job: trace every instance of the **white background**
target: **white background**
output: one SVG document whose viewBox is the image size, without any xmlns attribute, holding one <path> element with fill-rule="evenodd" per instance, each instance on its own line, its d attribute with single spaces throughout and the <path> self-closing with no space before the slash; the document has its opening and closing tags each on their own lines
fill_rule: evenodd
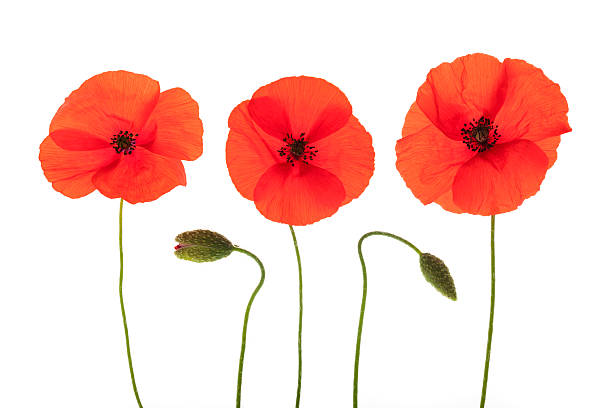
<svg viewBox="0 0 612 408">
<path fill-rule="evenodd" d="M 265 220 L 250 202 L 239 195 L 228 176 L 224 153 L 229 111 L 262 85 L 285 76 L 304 74 L 322 77 L 339 86 L 348 96 L 359 119 L 373 136 L 377 169 L 366 192 L 331 218 L 296 230 L 302 252 L 305 284 L 303 408 L 351 407 L 354 347 L 361 292 L 361 274 L 355 246 L 360 235 L 375 228 L 396 233 L 444 259 L 455 277 L 459 299 L 455 304 L 439 295 L 421 278 L 415 253 L 393 240 L 375 236 L 364 244 L 370 287 L 363 339 L 360 384 L 360 407 L 477 407 L 479 402 L 489 308 L 489 218 L 448 213 L 436 205 L 424 206 L 410 194 L 395 168 L 395 142 L 400 136 L 404 117 L 429 69 L 472 51 L 524 59 L 539 67 L 561 87 L 569 103 L 572 133 L 563 136 L 556 165 L 549 171 L 539 193 L 514 212 L 497 217 L 498 298 L 487 407 L 498 408 L 563 407 L 612 407 L 610 263 L 610 117 L 611 71 L 609 14 L 600 2 L 356 2 L 139 2 L 3 2 L 0 19 L 1 71 L 0 81 L 2 220 L 0 224 L 0 406 L 4 408 L 134 408 L 118 300 L 117 202 L 95 193 L 74 201 L 55 192 L 44 178 L 37 156 L 52 117 L 66 96 L 88 78 L 105 70 L 126 69 L 158 79 L 162 88 L 183 87 L 199 102 L 205 129 L 203 157 L 186 165 L 188 184 L 151 203 L 125 206 L 125 297 L 138 386 L 145 408 L 233 407 L 243 311 L 260 272 L 250 258 L 238 253 L 211 265 L 179 261 L 171 253 L 176 233 L 195 228 L 213 228 L 261 257 L 269 276 L 252 309 L 244 374 L 243 407 L 252 408 L 293 407 L 297 366 L 297 269 L 288 227 Z"/>
</svg>

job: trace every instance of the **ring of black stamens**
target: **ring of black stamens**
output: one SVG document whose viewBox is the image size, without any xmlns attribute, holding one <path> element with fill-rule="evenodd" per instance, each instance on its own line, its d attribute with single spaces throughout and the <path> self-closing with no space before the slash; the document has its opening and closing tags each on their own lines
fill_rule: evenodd
<svg viewBox="0 0 612 408">
<path fill-rule="evenodd" d="M 307 164 L 314 159 L 318 152 L 318 151 L 315 147 L 310 145 L 305 139 L 305 133 L 301 133 L 296 139 L 291 133 L 287 133 L 283 141 L 287 144 L 277 151 L 281 157 L 286 157 L 286 162 L 295 167 L 295 163 L 300 161 Z"/>
<path fill-rule="evenodd" d="M 135 141 L 138 134 L 134 134 L 130 132 L 126 131 L 119 131 L 119 133 L 112 136 L 110 143 L 116 153 L 121 154 L 127 155 L 132 154 L 132 152 L 135 148 Z"/>
<path fill-rule="evenodd" d="M 496 144 L 500 137 L 498 133 L 498 126 L 493 124 L 490 119 L 482 116 L 477 121 L 474 117 L 469 123 L 465 123 L 463 128 L 461 130 L 461 134 L 463 137 L 463 143 L 465 143 L 471 151 L 478 152 L 483 152 L 491 148 Z"/>
</svg>

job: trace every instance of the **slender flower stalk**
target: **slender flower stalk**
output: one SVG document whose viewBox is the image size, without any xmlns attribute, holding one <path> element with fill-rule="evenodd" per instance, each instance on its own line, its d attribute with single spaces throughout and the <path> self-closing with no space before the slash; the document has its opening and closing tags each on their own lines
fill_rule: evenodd
<svg viewBox="0 0 612 408">
<path fill-rule="evenodd" d="M 303 305 L 303 284 L 301 260 L 297 241 L 294 229 L 291 225 L 289 225 L 294 245 L 298 266 L 299 288 L 299 312 L 298 335 L 298 377 L 297 381 L 296 404 L 296 408 L 298 408 L 300 404 L 301 390 L 302 366 L 302 339 Z"/>
<path fill-rule="evenodd" d="M 481 399 L 480 407 L 484 408 L 485 406 L 488 378 L 492 340 L 494 317 L 495 295 L 495 246 L 494 242 L 495 230 L 495 215 L 491 215 L 491 296 L 490 313 L 488 333 L 488 338 L 484 371 Z"/>
<path fill-rule="evenodd" d="M 119 243 L 120 265 L 119 290 L 120 303 L 121 307 L 124 328 L 126 345 L 127 354 L 133 390 L 135 397 L 139 407 L 143 408 L 139 395 L 136 384 L 132 359 L 130 345 L 128 329 L 126 316 L 123 295 L 123 245 L 122 240 L 123 226 L 122 228 L 123 204 L 124 200 L 121 198 L 119 209 Z"/>
<path fill-rule="evenodd" d="M 257 256 L 246 250 L 234 246 L 234 251 L 242 253 L 252 258 L 257 263 L 260 268 L 261 274 L 260 280 L 253 292 L 250 298 L 245 311 L 242 335 L 241 353 L 240 354 L 238 374 L 237 385 L 236 407 L 240 408 L 241 404 L 241 394 L 244 360 L 246 345 L 247 331 L 248 321 L 251 307 L 256 296 L 264 283 L 265 277 L 265 270 L 263 264 Z"/>
<path fill-rule="evenodd" d="M 263 264 L 257 256 L 251 252 L 234 245 L 226 238 L 220 234 L 207 230 L 195 230 L 182 233 L 177 236 L 175 240 L 179 243 L 175 248 L 175 255 L 180 259 L 188 260 L 194 262 L 212 262 L 227 257 L 233 252 L 243 253 L 251 258 L 257 263 L 260 268 L 261 274 L 260 279 L 258 284 L 252 293 L 245 310 L 241 342 L 241 348 L 237 379 L 236 408 L 240 408 L 241 404 L 243 371 L 246 345 L 248 322 L 251 308 L 256 296 L 264 284 L 265 278 L 265 269 Z"/>
<path fill-rule="evenodd" d="M 373 231 L 363 235 L 358 242 L 358 253 L 362 267 L 363 281 L 362 299 L 357 336 L 354 369 L 353 398 L 353 407 L 358 408 L 358 382 L 360 351 L 363 325 L 366 305 L 367 291 L 367 276 L 366 267 L 362 251 L 362 245 L 364 240 L 371 236 L 385 236 L 396 240 L 406 245 L 415 251 L 419 256 L 421 269 L 426 280 L 432 284 L 440 293 L 452 300 L 456 300 L 456 292 L 453 280 L 447 268 L 440 259 L 430 254 L 421 252 L 417 247 L 410 242 L 396 235 L 390 233 L 378 231 Z"/>
</svg>

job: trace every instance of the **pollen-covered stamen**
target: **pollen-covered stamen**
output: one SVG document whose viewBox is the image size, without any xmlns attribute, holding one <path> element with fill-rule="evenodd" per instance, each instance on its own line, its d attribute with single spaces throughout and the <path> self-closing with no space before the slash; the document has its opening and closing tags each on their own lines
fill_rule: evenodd
<svg viewBox="0 0 612 408">
<path fill-rule="evenodd" d="M 483 152 L 494 146 L 501 136 L 498 133 L 498 126 L 493 124 L 490 119 L 481 116 L 479 120 L 473 119 L 470 123 L 465 123 L 463 128 L 461 130 L 461 134 L 463 137 L 463 142 L 467 145 L 469 149 L 475 152 Z"/>
<path fill-rule="evenodd" d="M 318 152 L 314 146 L 310 146 L 308 142 L 305 139 L 305 133 L 301 133 L 298 138 L 294 138 L 292 134 L 287 133 L 283 141 L 287 144 L 277 151 L 281 157 L 286 157 L 286 161 L 294 167 L 296 161 L 301 161 L 309 165 L 308 161 L 312 161 Z"/>
<path fill-rule="evenodd" d="M 131 154 L 135 147 L 135 141 L 138 134 L 134 134 L 130 132 L 126 131 L 119 131 L 119 133 L 112 136 L 110 143 L 116 153 L 127 155 Z"/>
</svg>

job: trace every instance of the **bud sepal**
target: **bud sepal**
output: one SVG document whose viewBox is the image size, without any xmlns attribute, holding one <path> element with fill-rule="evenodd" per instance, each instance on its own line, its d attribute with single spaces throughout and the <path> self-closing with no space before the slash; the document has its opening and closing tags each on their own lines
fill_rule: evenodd
<svg viewBox="0 0 612 408">
<path fill-rule="evenodd" d="M 447 267 L 442 260 L 431 254 L 427 253 L 420 253 L 420 268 L 426 280 L 443 295 L 451 300 L 456 301 L 457 297 L 454 281 Z"/>
<path fill-rule="evenodd" d="M 175 255 L 180 259 L 201 263 L 204 262 L 213 262 L 224 258 L 228 256 L 234 251 L 235 247 L 227 238 L 220 234 L 209 230 L 196 230 L 184 232 L 176 236 L 175 240 L 179 243 L 175 248 Z"/>
</svg>

